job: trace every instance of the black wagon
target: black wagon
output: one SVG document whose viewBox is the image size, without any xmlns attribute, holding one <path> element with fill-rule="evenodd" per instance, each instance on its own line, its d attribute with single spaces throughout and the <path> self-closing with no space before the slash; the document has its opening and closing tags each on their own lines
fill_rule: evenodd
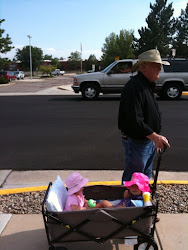
<svg viewBox="0 0 188 250">
<path fill-rule="evenodd" d="M 134 245 L 134 250 L 141 249 L 150 249 L 157 250 L 158 248 L 156 241 L 154 239 L 154 235 L 156 224 L 158 208 L 158 198 L 156 192 L 156 188 L 161 157 L 164 151 L 159 151 L 158 156 L 156 171 L 153 184 L 151 185 L 152 195 L 152 206 L 134 207 L 97 208 L 75 211 L 51 212 L 47 211 L 46 202 L 50 188 L 52 184 L 50 181 L 42 205 L 42 212 L 49 246 L 49 250 L 56 249 L 66 249 L 62 244 L 69 242 L 92 241 L 101 244 L 110 239 L 128 239 L 134 236 L 137 238 L 137 244 Z M 86 186 L 84 189 L 85 198 L 99 200 L 108 199 L 110 200 L 122 198 L 125 187 L 120 185 L 115 186 L 97 185 L 92 186 Z"/>
</svg>

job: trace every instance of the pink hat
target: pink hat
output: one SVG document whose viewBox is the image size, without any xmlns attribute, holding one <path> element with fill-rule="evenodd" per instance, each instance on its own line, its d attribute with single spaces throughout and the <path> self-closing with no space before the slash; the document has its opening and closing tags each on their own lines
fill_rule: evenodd
<svg viewBox="0 0 188 250">
<path fill-rule="evenodd" d="M 135 172 L 132 176 L 131 180 L 129 181 L 124 181 L 123 184 L 128 188 L 133 185 L 136 184 L 138 187 L 140 191 L 145 192 L 151 192 L 149 185 L 149 179 L 145 174 L 137 172 Z"/>
<path fill-rule="evenodd" d="M 73 173 L 69 176 L 66 178 L 65 183 L 68 189 L 68 195 L 71 195 L 77 192 L 88 183 L 88 179 L 83 178 L 81 174 L 76 172 Z"/>
</svg>

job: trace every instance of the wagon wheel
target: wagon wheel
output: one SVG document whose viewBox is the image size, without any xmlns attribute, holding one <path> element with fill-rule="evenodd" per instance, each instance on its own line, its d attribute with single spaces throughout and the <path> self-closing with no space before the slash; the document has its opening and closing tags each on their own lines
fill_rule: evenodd
<svg viewBox="0 0 188 250">
<path fill-rule="evenodd" d="M 144 241 L 140 242 L 136 245 L 134 245 L 134 250 L 158 250 L 158 247 L 155 241 L 151 241 L 147 242 L 143 240 Z"/>
</svg>

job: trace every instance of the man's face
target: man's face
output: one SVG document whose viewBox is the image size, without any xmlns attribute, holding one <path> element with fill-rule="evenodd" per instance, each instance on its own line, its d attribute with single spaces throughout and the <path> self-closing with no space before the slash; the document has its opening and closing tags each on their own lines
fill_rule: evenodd
<svg viewBox="0 0 188 250">
<path fill-rule="evenodd" d="M 159 73 L 161 70 L 161 64 L 152 62 L 146 62 L 148 63 L 144 63 L 142 66 L 142 72 L 145 76 L 150 82 L 153 82 L 159 78 Z"/>
</svg>

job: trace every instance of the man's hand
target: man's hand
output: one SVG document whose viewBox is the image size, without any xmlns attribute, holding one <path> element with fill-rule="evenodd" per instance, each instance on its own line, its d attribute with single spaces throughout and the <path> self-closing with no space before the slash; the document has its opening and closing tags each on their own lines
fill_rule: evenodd
<svg viewBox="0 0 188 250">
<path fill-rule="evenodd" d="M 169 149 L 170 147 L 170 145 L 166 137 L 165 137 L 161 135 L 157 134 L 155 132 L 151 134 L 146 137 L 148 138 L 154 142 L 157 148 L 157 152 L 160 148 L 161 150 L 164 146 L 164 143 Z"/>
</svg>

